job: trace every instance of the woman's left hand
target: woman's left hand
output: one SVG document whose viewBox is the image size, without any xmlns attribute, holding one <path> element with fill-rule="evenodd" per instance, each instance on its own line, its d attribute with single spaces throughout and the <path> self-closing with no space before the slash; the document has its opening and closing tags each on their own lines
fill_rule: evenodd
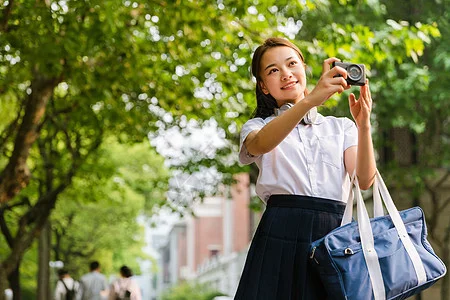
<svg viewBox="0 0 450 300">
<path fill-rule="evenodd" d="M 349 104 L 351 113 L 359 129 L 360 128 L 370 128 L 370 116 L 372 108 L 372 100 L 369 85 L 368 79 L 366 79 L 366 84 L 360 87 L 360 95 L 358 101 L 352 92 L 349 96 Z"/>
</svg>

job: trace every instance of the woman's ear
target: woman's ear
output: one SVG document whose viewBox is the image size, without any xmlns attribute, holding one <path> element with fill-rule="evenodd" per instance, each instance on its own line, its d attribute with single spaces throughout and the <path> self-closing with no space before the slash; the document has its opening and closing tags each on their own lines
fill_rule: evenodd
<svg viewBox="0 0 450 300">
<path fill-rule="evenodd" d="M 269 93 L 269 91 L 266 87 L 263 81 L 259 81 L 259 85 L 262 92 L 266 95 L 270 94 Z"/>
<path fill-rule="evenodd" d="M 312 67 L 309 66 L 304 63 L 305 73 L 307 76 L 312 77 Z"/>
</svg>

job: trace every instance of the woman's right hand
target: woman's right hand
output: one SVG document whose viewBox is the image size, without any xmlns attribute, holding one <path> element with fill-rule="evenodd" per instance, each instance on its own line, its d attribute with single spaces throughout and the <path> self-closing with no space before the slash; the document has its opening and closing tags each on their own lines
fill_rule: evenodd
<svg viewBox="0 0 450 300">
<path fill-rule="evenodd" d="M 346 81 L 347 75 L 347 71 L 342 68 L 337 66 L 332 68 L 330 66 L 333 62 L 340 61 L 338 58 L 332 57 L 324 60 L 322 74 L 316 86 L 309 95 L 311 103 L 315 106 L 321 105 L 327 100 L 335 93 L 341 93 L 351 87 Z M 337 75 L 342 75 L 338 77 L 334 77 Z"/>
</svg>

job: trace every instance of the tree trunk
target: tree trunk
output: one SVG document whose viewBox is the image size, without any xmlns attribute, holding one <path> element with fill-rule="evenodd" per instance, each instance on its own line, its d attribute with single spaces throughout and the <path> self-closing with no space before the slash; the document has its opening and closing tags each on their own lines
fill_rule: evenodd
<svg viewBox="0 0 450 300">
<path fill-rule="evenodd" d="M 8 278 L 10 286 L 13 292 L 13 300 L 21 300 L 22 298 L 22 294 L 20 284 L 20 269 L 19 271 L 20 262 L 19 262 L 13 271 L 9 274 Z"/>
<path fill-rule="evenodd" d="M 441 300 L 450 300 L 450 278 L 448 274 L 442 278 L 441 295 Z M 442 254 L 442 258 L 446 266 L 449 266 L 450 258 L 449 236 L 450 226 L 447 229 L 447 234 L 445 239 L 444 240 L 444 244 Z"/>
<path fill-rule="evenodd" d="M 5 300 L 6 298 L 4 292 L 9 286 L 8 278 L 5 269 L 3 268 L 3 264 L 1 264 L 0 267 L 0 300 Z"/>
<path fill-rule="evenodd" d="M 39 125 L 45 113 L 48 101 L 53 94 L 53 90 L 61 80 L 61 78 L 47 78 L 41 75 L 38 70 L 35 69 L 34 78 L 31 84 L 32 92 L 26 100 L 25 112 L 18 130 L 14 145 L 14 148 L 8 162 L 5 167 L 0 173 L 0 203 L 6 202 L 15 197 L 21 190 L 27 186 L 31 175 L 26 162 L 29 156 L 30 149 L 39 135 Z"/>
<path fill-rule="evenodd" d="M 50 278 L 50 270 L 49 266 L 50 258 L 51 236 L 50 223 L 48 220 L 43 227 L 39 237 L 38 252 L 38 275 L 37 281 L 38 285 L 37 290 L 37 300 L 44 300 L 51 299 Z"/>
<path fill-rule="evenodd" d="M 0 294 L 3 294 L 2 287 L 3 291 L 7 286 L 2 286 L 2 276 L 7 276 L 11 287 L 14 293 L 14 300 L 21 299 L 21 294 L 19 280 L 19 269 L 24 253 L 31 245 L 35 238 L 39 236 L 42 229 L 45 225 L 49 216 L 51 209 L 54 205 L 58 194 L 63 191 L 66 185 L 62 185 L 50 193 L 40 198 L 35 206 L 30 209 L 21 219 L 18 223 L 20 225 L 17 231 L 9 255 L 3 258 L 0 264 Z M 48 297 L 44 299 L 52 299 Z M 0 300 L 2 299 L 0 295 Z"/>
</svg>

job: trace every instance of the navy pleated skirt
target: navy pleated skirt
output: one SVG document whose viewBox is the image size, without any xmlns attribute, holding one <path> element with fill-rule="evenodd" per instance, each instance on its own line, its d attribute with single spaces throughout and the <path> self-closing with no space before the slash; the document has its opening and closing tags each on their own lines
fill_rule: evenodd
<svg viewBox="0 0 450 300">
<path fill-rule="evenodd" d="M 311 242 L 320 238 L 339 226 L 345 209 L 345 204 L 338 201 L 306 196 L 292 195 L 274 195 L 270 197 L 251 244 L 235 297 L 236 300 L 272 300 L 327 299 L 323 286 L 318 276 L 310 266 L 309 249 Z"/>
</svg>

